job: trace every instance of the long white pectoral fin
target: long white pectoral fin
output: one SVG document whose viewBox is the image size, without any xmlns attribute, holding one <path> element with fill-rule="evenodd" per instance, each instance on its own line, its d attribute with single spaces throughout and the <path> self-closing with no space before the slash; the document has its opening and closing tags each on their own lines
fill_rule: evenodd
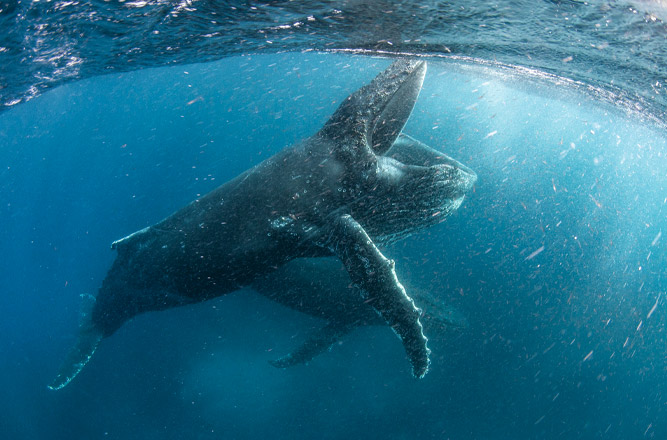
<svg viewBox="0 0 667 440">
<path fill-rule="evenodd" d="M 349 215 L 343 215 L 334 221 L 327 245 L 344 263 L 354 283 L 360 287 L 367 297 L 367 300 L 401 339 L 412 366 L 414 377 L 422 378 L 427 373 L 430 362 L 429 357 L 430 351 L 419 319 L 420 312 L 399 281 L 394 270 L 394 262 L 386 258 L 374 244 L 361 225 Z"/>
</svg>

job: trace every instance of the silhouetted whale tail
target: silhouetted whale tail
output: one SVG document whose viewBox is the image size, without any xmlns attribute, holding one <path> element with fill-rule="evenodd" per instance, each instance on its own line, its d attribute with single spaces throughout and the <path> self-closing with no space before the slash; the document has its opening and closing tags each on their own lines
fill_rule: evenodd
<svg viewBox="0 0 667 440">
<path fill-rule="evenodd" d="M 95 302 L 95 297 L 87 294 L 81 295 L 83 299 L 81 317 L 78 340 L 75 345 L 70 351 L 60 368 L 59 372 L 55 379 L 47 387 L 52 390 L 57 390 L 61 389 L 71 382 L 89 361 L 103 336 L 103 333 L 93 324 L 91 312 Z"/>
</svg>

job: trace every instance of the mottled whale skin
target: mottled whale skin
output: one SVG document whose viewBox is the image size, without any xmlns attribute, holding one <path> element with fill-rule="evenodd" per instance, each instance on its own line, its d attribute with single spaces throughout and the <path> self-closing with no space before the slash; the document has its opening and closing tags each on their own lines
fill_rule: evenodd
<svg viewBox="0 0 667 440">
<path fill-rule="evenodd" d="M 360 291 L 352 282 L 344 266 L 336 258 L 298 258 L 289 262 L 267 275 L 257 278 L 250 287 L 262 295 L 291 309 L 325 320 L 327 325 L 312 332 L 302 345 L 284 357 L 269 362 L 273 365 L 282 368 L 309 362 L 316 356 L 328 350 L 342 340 L 345 335 L 362 326 L 383 326 L 388 325 L 369 303 L 365 301 Z M 422 310 L 421 321 L 428 334 L 441 336 L 450 330 L 466 328 L 468 324 L 466 317 L 458 310 L 445 303 L 438 293 L 411 287 L 410 294 Z"/>
<path fill-rule="evenodd" d="M 289 308 L 328 321 L 324 327 L 313 332 L 305 342 L 296 350 L 281 358 L 270 363 L 277 367 L 287 367 L 307 362 L 323 352 L 328 350 L 348 333 L 361 326 L 388 325 L 365 299 L 363 293 L 351 280 L 344 266 L 334 258 L 298 258 L 287 263 L 269 274 L 256 278 L 250 287 L 262 295 Z M 461 312 L 445 304 L 438 296 L 423 290 L 412 288 L 409 293 L 422 310 L 421 320 L 427 329 L 437 331 L 440 335 L 447 329 L 468 327 L 467 319 Z M 401 134 L 384 156 L 401 161 L 404 164 L 423 166 L 454 165 L 474 175 L 468 168 L 446 155 L 405 134 Z M 444 215 L 448 215 L 458 207 L 460 200 L 453 200 L 450 204 L 441 206 L 448 211 Z"/>
<path fill-rule="evenodd" d="M 89 360 L 101 339 L 109 336 L 132 317 L 144 312 L 161 310 L 207 300 L 237 290 L 295 258 L 333 256 L 338 257 L 364 296 L 401 339 L 416 377 L 423 377 L 429 368 L 429 351 L 419 318 L 419 311 L 397 278 L 393 262 L 385 257 L 375 245 L 396 240 L 444 219 L 459 204 L 477 177 L 471 171 L 454 163 L 434 166 L 411 165 L 384 155 L 395 142 L 412 111 L 425 77 L 426 62 L 402 59 L 394 62 L 371 82 L 346 98 L 323 127 L 313 136 L 296 145 L 290 146 L 156 224 L 112 243 L 117 256 L 81 324 L 78 340 L 49 388 L 58 390 L 68 384 Z"/>
</svg>

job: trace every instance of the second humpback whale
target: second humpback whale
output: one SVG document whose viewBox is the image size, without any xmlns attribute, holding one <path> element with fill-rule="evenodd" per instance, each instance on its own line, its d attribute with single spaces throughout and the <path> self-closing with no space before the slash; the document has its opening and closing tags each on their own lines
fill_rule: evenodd
<svg viewBox="0 0 667 440">
<path fill-rule="evenodd" d="M 442 220 L 458 207 L 476 179 L 475 173 L 455 162 L 421 165 L 384 155 L 395 142 L 412 111 L 425 77 L 426 62 L 402 59 L 394 62 L 369 83 L 346 98 L 326 123 L 316 134 L 296 145 L 288 147 L 161 221 L 113 243 L 117 255 L 86 315 L 82 319 L 78 341 L 68 355 L 50 388 L 59 389 L 67 385 L 89 361 L 101 339 L 109 336 L 132 317 L 144 312 L 161 310 L 207 300 L 237 290 L 295 258 L 334 256 L 342 261 L 351 279 L 368 302 L 401 339 L 416 377 L 423 377 L 429 366 L 429 348 L 419 320 L 420 312 L 396 276 L 393 261 L 386 258 L 375 245 L 394 241 Z"/>
<path fill-rule="evenodd" d="M 316 356 L 328 350 L 348 333 L 361 326 L 379 326 L 387 324 L 363 298 L 358 288 L 353 285 L 342 263 L 333 258 L 298 258 L 289 262 L 267 275 L 258 278 L 251 284 L 251 288 L 266 297 L 292 309 L 327 321 L 325 326 L 313 332 L 299 348 L 280 359 L 269 361 L 272 365 L 282 368 L 308 362 Z M 412 287 L 410 291 L 413 298 L 423 311 L 420 319 L 426 330 L 441 333 L 448 329 L 468 327 L 468 321 L 461 312 L 445 303 L 431 292 Z"/>
</svg>

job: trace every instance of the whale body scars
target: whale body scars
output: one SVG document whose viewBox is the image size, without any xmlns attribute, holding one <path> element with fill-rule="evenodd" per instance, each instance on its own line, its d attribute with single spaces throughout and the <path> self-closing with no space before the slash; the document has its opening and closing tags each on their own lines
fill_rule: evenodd
<svg viewBox="0 0 667 440">
<path fill-rule="evenodd" d="M 393 262 L 385 257 L 376 246 L 392 242 L 443 220 L 460 205 L 465 194 L 475 182 L 476 176 L 471 170 L 413 139 L 400 134 L 418 97 L 426 72 L 425 61 L 397 60 L 368 84 L 347 97 L 318 133 L 298 144 L 289 147 L 154 225 L 113 243 L 117 256 L 101 286 L 88 314 L 83 317 L 79 340 L 49 388 L 58 389 L 68 384 L 89 360 L 101 339 L 109 336 L 130 319 L 138 314 L 204 301 L 241 288 L 296 258 L 334 256 L 339 258 L 360 293 L 402 340 L 415 376 L 422 377 L 429 368 L 429 351 L 420 320 L 419 310 L 397 278 Z"/>
</svg>

